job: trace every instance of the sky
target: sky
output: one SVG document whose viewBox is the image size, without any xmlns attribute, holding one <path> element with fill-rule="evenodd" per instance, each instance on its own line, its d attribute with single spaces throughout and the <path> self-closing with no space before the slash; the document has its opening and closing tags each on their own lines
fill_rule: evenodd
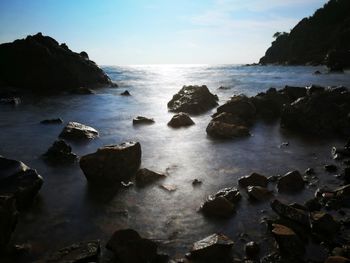
<svg viewBox="0 0 350 263">
<path fill-rule="evenodd" d="M 173 64 L 234 64 L 258 62 L 272 42 L 274 32 L 283 31 L 289 32 L 303 17 L 311 16 L 315 10 L 323 6 L 328 0 L 123 0 L 0 0 L 0 43 L 11 42 L 16 39 L 41 32 L 54 38 L 61 43 L 65 43 L 74 51 L 79 52 L 84 50 L 88 53 L 90 58 L 100 65 Z"/>
</svg>

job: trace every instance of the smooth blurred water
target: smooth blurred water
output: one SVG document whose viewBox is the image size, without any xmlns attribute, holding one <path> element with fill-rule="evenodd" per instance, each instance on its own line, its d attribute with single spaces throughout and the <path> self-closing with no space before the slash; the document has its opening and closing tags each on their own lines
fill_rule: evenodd
<svg viewBox="0 0 350 263">
<path fill-rule="evenodd" d="M 193 242 L 215 232 L 222 232 L 236 240 L 241 233 L 248 233 L 248 239 L 260 240 L 265 228 L 259 224 L 260 218 L 267 215 L 260 210 L 269 210 L 268 202 L 252 204 L 247 201 L 245 192 L 235 215 L 228 220 L 217 220 L 207 219 L 197 211 L 206 196 L 224 187 L 236 186 L 238 177 L 254 172 L 270 175 L 282 174 L 292 169 L 303 171 L 310 166 L 315 168 L 321 180 L 321 184 L 325 182 L 336 185 L 338 181 L 333 175 L 325 174 L 322 167 L 325 163 L 331 163 L 330 146 L 342 145 L 343 141 L 296 136 L 279 129 L 278 123 L 257 123 L 252 129 L 252 137 L 228 141 L 213 140 L 207 137 L 205 129 L 214 110 L 192 117 L 196 125 L 181 129 L 171 129 L 167 125 L 173 114 L 168 112 L 167 103 L 182 86 L 192 84 L 205 85 L 218 96 L 222 105 L 231 95 L 243 93 L 253 95 L 270 87 L 281 88 L 285 85 L 302 86 L 313 84 L 350 86 L 350 74 L 331 74 L 313 75 L 316 70 L 325 71 L 324 67 L 249 67 L 230 65 L 215 66 L 199 65 L 167 65 L 163 66 L 149 66 L 103 67 L 111 79 L 119 84 L 119 88 L 107 88 L 98 90 L 96 95 L 68 95 L 34 98 L 24 98 L 22 103 L 16 107 L 0 106 L 0 155 L 19 160 L 38 170 L 45 180 L 37 202 L 26 212 L 22 214 L 13 239 L 18 243 L 28 242 L 32 244 L 34 254 L 39 257 L 65 245 L 86 239 L 99 238 L 105 242 L 117 228 L 132 227 L 144 236 L 159 241 L 162 250 L 173 256 L 183 255 Z M 42 119 L 62 117 L 65 122 L 76 121 L 92 126 L 100 131 L 100 138 L 85 144 L 71 143 L 74 152 L 80 156 L 94 151 L 100 146 L 132 140 L 139 141 L 142 147 L 142 166 L 168 175 L 167 179 L 144 188 L 133 187 L 128 189 L 97 191 L 89 187 L 79 165 L 55 167 L 47 166 L 40 157 L 57 138 L 64 125 L 40 125 Z M 156 124 L 136 127 L 132 126 L 132 118 L 138 115 L 155 118 Z M 294 196 L 280 196 L 281 200 L 301 202 L 312 195 L 315 187 Z M 159 187 L 162 183 L 176 186 L 177 190 L 171 193 Z M 191 183 L 196 177 L 204 182 L 201 186 L 193 187 Z M 127 88 L 133 96 L 127 97 L 118 95 Z M 289 142 L 289 147 L 280 147 L 281 142 Z M 221 85 L 230 89 L 218 89 Z M 238 241 L 237 246 L 243 245 Z"/>
</svg>

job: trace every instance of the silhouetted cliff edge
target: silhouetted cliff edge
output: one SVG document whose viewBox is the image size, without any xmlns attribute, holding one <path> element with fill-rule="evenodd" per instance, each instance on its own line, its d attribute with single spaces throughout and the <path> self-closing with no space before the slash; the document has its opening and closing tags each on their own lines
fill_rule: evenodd
<svg viewBox="0 0 350 263">
<path fill-rule="evenodd" d="M 28 36 L 25 39 L 17 40 L 11 43 L 5 43 L 0 45 L 0 87 L 7 87 L 7 86 L 29 90 L 39 91 L 45 93 L 53 93 L 66 90 L 73 90 L 82 87 L 92 88 L 112 84 L 109 78 L 93 61 L 89 60 L 87 52 L 76 53 L 70 50 L 66 44 L 60 44 L 53 38 L 39 34 Z"/>
<path fill-rule="evenodd" d="M 272 46 L 267 50 L 265 56 L 260 59 L 260 64 L 276 64 L 299 65 L 312 64 L 310 65 L 326 64 L 332 70 L 340 70 L 350 67 L 350 0 L 331 0 L 315 12 L 313 16 L 303 19 L 292 29 L 290 33 L 282 33 L 278 32 L 273 36 L 277 38 L 272 44 Z"/>
</svg>

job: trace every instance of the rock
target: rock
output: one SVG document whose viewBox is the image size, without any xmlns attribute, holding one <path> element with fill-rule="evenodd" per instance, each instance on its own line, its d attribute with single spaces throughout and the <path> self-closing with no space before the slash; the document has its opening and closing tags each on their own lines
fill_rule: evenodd
<svg viewBox="0 0 350 263">
<path fill-rule="evenodd" d="M 221 106 L 217 108 L 217 113 L 216 115 L 223 112 L 230 113 L 244 120 L 250 120 L 255 118 L 256 113 L 256 109 L 254 105 L 250 100 L 249 98 L 243 95 L 239 95 L 237 96 L 233 96 L 231 99 Z"/>
<path fill-rule="evenodd" d="M 346 263 L 350 262 L 350 259 L 340 256 L 331 256 L 327 258 L 324 263 Z"/>
<path fill-rule="evenodd" d="M 331 72 L 344 72 L 342 71 L 346 68 L 349 68 L 350 66 L 349 59 L 350 61 L 350 51 L 348 50 L 342 50 L 336 49 L 329 51 L 329 52 L 326 57 L 326 64 L 328 68 L 329 68 Z"/>
<path fill-rule="evenodd" d="M 95 92 L 91 89 L 84 87 L 80 87 L 75 89 L 71 92 L 74 94 L 83 95 L 88 95 L 95 94 Z"/>
<path fill-rule="evenodd" d="M 98 131 L 91 127 L 77 122 L 69 122 L 64 128 L 60 134 L 59 137 L 70 140 L 76 140 L 93 139 L 99 136 L 99 135 Z"/>
<path fill-rule="evenodd" d="M 107 249 L 111 250 L 119 261 L 123 263 L 130 263 L 153 262 L 157 257 L 157 244 L 152 241 L 148 239 L 143 238 L 134 230 L 130 229 L 116 230 L 113 235 L 110 239 L 106 245 Z"/>
<path fill-rule="evenodd" d="M 266 187 L 268 183 L 268 180 L 266 176 L 261 175 L 257 173 L 253 173 L 248 176 L 241 177 L 238 182 L 242 187 L 253 186 L 257 186 Z"/>
<path fill-rule="evenodd" d="M 172 184 L 164 184 L 160 185 L 160 188 L 169 192 L 173 192 L 177 190 L 177 186 Z"/>
<path fill-rule="evenodd" d="M 107 75 L 93 62 L 72 51 L 65 45 L 60 45 L 57 41 L 50 37 L 38 33 L 33 36 L 29 36 L 24 39 L 18 40 L 11 43 L 5 43 L 0 45 L 0 57 L 2 58 L 0 62 L 0 79 L 9 86 L 22 89 L 29 89 L 42 93 L 56 93 L 65 90 L 73 90 L 80 87 L 87 87 L 92 88 L 110 84 L 111 82 Z"/>
<path fill-rule="evenodd" d="M 220 234 L 213 234 L 201 240 L 194 243 L 190 251 L 190 258 L 196 260 L 206 262 L 223 262 L 219 260 L 225 260 L 231 257 L 231 250 L 234 243 L 231 239 L 224 235 Z"/>
<path fill-rule="evenodd" d="M 238 137 L 245 137 L 250 135 L 249 130 L 248 128 L 244 126 L 240 126 L 232 124 L 222 123 L 224 122 L 211 121 L 208 125 L 206 129 L 207 134 L 212 137 L 214 138 L 223 139 L 230 139 Z"/>
<path fill-rule="evenodd" d="M 93 241 L 86 241 L 73 244 L 67 247 L 61 249 L 51 255 L 46 262 L 49 263 L 81 263 L 98 262 L 100 255 L 100 240 L 95 240 Z"/>
<path fill-rule="evenodd" d="M 217 100 L 218 102 L 218 96 L 214 95 L 208 90 L 207 86 L 203 85 L 204 86 L 185 86 L 176 94 L 173 97 L 168 103 L 168 107 L 170 111 L 175 112 L 183 112 L 191 114 L 199 114 L 207 111 L 218 105 Z"/>
<path fill-rule="evenodd" d="M 279 201 L 276 198 L 271 204 L 271 208 L 280 216 L 288 219 L 300 224 L 304 226 L 309 226 L 309 217 L 307 212 L 303 210 L 295 208 L 289 205 L 284 204 Z"/>
<path fill-rule="evenodd" d="M 283 225 L 277 224 L 273 224 L 272 227 L 273 227 L 272 232 L 278 245 L 280 251 L 282 255 L 286 255 L 287 257 L 296 258 L 301 258 L 304 254 L 305 250 L 303 242 L 300 239 L 293 230 Z"/>
<path fill-rule="evenodd" d="M 310 211 L 317 211 L 321 210 L 322 206 L 319 201 L 318 198 L 313 198 L 305 202 L 305 204 L 304 204 L 306 208 Z"/>
<path fill-rule="evenodd" d="M 350 149 L 345 147 L 342 149 L 343 148 L 339 148 L 333 147 L 331 152 L 334 159 L 336 160 L 340 160 L 345 158 L 350 157 Z"/>
<path fill-rule="evenodd" d="M 13 196 L 16 200 L 16 207 L 20 211 L 26 207 L 31 204 L 41 187 L 43 183 L 43 179 L 35 170 L 31 169 L 23 163 L 19 161 L 3 158 L 5 157 L 0 157 L 0 195 Z"/>
<path fill-rule="evenodd" d="M 80 56 L 86 60 L 89 60 L 89 56 L 88 56 L 87 52 L 83 51 L 79 53 Z"/>
<path fill-rule="evenodd" d="M 248 194 L 251 199 L 258 201 L 263 201 L 268 199 L 272 197 L 273 194 L 272 191 L 271 191 L 264 187 L 258 186 L 248 186 L 247 191 Z"/>
<path fill-rule="evenodd" d="M 318 71 L 316 71 L 312 74 L 317 75 L 321 75 L 322 73 L 321 72 L 317 70 Z"/>
<path fill-rule="evenodd" d="M 57 119 L 46 119 L 41 121 L 40 123 L 43 124 L 62 124 L 63 122 L 64 121 L 60 118 L 55 118 Z"/>
<path fill-rule="evenodd" d="M 202 184 L 202 181 L 198 179 L 194 179 L 192 182 L 193 187 L 194 186 L 197 186 Z"/>
<path fill-rule="evenodd" d="M 313 212 L 310 217 L 311 221 L 311 227 L 314 232 L 328 238 L 333 237 L 338 231 L 340 226 L 338 222 L 337 223 L 331 215 L 324 212 Z"/>
<path fill-rule="evenodd" d="M 43 156 L 46 161 L 51 164 L 69 164 L 73 163 L 77 161 L 78 157 L 76 154 L 72 153 L 72 148 L 65 141 L 61 140 L 56 140 L 53 144 Z"/>
<path fill-rule="evenodd" d="M 120 93 L 120 95 L 125 96 L 131 96 L 131 95 L 128 90 L 123 91 L 125 92 Z"/>
<path fill-rule="evenodd" d="M 174 115 L 170 121 L 168 122 L 168 126 L 175 128 L 184 127 L 190 126 L 195 124 L 188 114 L 183 112 L 181 112 L 179 113 Z"/>
<path fill-rule="evenodd" d="M 136 173 L 136 178 L 135 176 L 136 183 L 137 185 L 142 187 L 143 186 L 150 184 L 158 180 L 163 179 L 166 177 L 164 174 L 157 173 L 152 171 L 145 168 L 141 169 L 139 169 Z"/>
<path fill-rule="evenodd" d="M 337 202 L 342 206 L 349 208 L 350 208 L 350 184 L 347 184 L 347 185 L 340 187 L 334 190 L 334 194 L 335 194 L 334 198 L 336 198 Z"/>
<path fill-rule="evenodd" d="M 249 242 L 245 245 L 245 252 L 248 258 L 249 258 L 253 259 L 257 257 L 260 251 L 260 249 L 259 244 L 253 241 Z"/>
<path fill-rule="evenodd" d="M 230 187 L 232 188 L 225 188 L 213 195 L 210 195 L 201 207 L 201 211 L 208 216 L 227 217 L 233 214 L 235 210 L 235 207 L 238 201 L 240 200 L 241 196 L 239 192 L 236 188 Z"/>
<path fill-rule="evenodd" d="M 214 122 L 220 122 L 224 123 L 237 125 L 242 126 L 247 126 L 251 124 L 251 120 L 243 119 L 239 116 L 231 113 L 224 112 L 220 113 L 215 113 L 211 121 Z"/>
<path fill-rule="evenodd" d="M 16 202 L 15 198 L 12 196 L 0 195 L 0 254 L 3 249 L 5 249 L 7 245 L 11 238 L 12 233 L 15 229 L 17 223 L 18 213 L 17 211 L 15 202 Z"/>
<path fill-rule="evenodd" d="M 100 183 L 104 184 L 107 183 L 119 182 L 124 180 L 128 180 L 139 168 L 141 161 L 141 145 L 137 142 L 127 142 L 117 145 L 112 145 L 101 147 L 96 152 L 81 157 L 80 162 L 80 166 L 89 182 Z"/>
<path fill-rule="evenodd" d="M 292 171 L 287 173 L 278 180 L 277 187 L 279 192 L 294 192 L 301 191 L 304 187 L 304 181 L 301 175 L 298 171 Z"/>
<path fill-rule="evenodd" d="M 21 99 L 18 97 L 8 97 L 4 98 L 0 98 L 0 106 L 1 104 L 8 105 L 13 105 L 15 106 L 21 103 Z"/>
<path fill-rule="evenodd" d="M 307 175 L 311 175 L 315 173 L 313 168 L 308 168 L 305 170 L 305 174 Z"/>
<path fill-rule="evenodd" d="M 334 165 L 328 164 L 330 165 L 325 165 L 324 167 L 327 172 L 336 172 L 337 171 L 337 167 Z"/>
<path fill-rule="evenodd" d="M 316 85 L 312 85 L 308 87 L 307 88 L 307 95 L 310 96 L 314 94 L 321 93 L 325 91 L 325 88 L 321 86 Z"/>
<path fill-rule="evenodd" d="M 137 116 L 137 117 L 133 119 L 133 125 L 142 124 L 153 124 L 155 122 L 153 118 L 149 118 L 142 116 Z"/>
</svg>

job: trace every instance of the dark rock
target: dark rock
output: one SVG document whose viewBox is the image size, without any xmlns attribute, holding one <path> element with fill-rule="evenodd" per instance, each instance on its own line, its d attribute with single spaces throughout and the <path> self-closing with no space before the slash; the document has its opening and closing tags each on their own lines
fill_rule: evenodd
<svg viewBox="0 0 350 263">
<path fill-rule="evenodd" d="M 157 244 L 152 241 L 148 239 L 142 238 L 135 230 L 129 229 L 115 231 L 113 235 L 107 243 L 106 247 L 113 252 L 118 260 L 123 263 L 130 263 L 153 262 L 157 257 Z"/>
<path fill-rule="evenodd" d="M 192 182 L 193 187 L 194 186 L 197 186 L 202 184 L 202 181 L 198 179 L 194 179 Z"/>
<path fill-rule="evenodd" d="M 251 199 L 258 201 L 263 201 L 268 199 L 272 197 L 273 195 L 272 191 L 271 191 L 264 187 L 258 186 L 248 186 L 247 191 L 248 194 Z"/>
<path fill-rule="evenodd" d="M 338 222 L 337 223 L 331 215 L 324 212 L 313 212 L 315 213 L 311 213 L 311 218 L 310 216 L 311 222 L 311 227 L 314 232 L 328 238 L 333 237 L 338 231 L 340 226 Z"/>
<path fill-rule="evenodd" d="M 305 174 L 307 175 L 311 175 L 315 173 L 313 168 L 308 168 L 305 170 Z"/>
<path fill-rule="evenodd" d="M 0 195 L 6 195 L 13 196 L 16 200 L 16 206 L 18 210 L 22 210 L 30 204 L 31 204 L 41 187 L 43 183 L 43 179 L 35 170 L 31 169 L 23 163 L 15 160 L 7 159 L 3 157 L 0 157 Z"/>
<path fill-rule="evenodd" d="M 305 204 L 304 204 L 306 208 L 310 211 L 319 211 L 322 207 L 322 206 L 319 201 L 318 198 L 313 198 L 305 202 Z"/>
<path fill-rule="evenodd" d="M 91 127 L 77 122 L 69 122 L 64 128 L 60 134 L 59 137 L 70 140 L 80 140 L 93 139 L 99 136 L 99 135 L 98 131 Z"/>
<path fill-rule="evenodd" d="M 166 177 L 164 174 L 157 173 L 152 171 L 145 168 L 141 169 L 139 169 L 136 173 L 135 180 L 137 185 L 142 187 L 143 186 L 150 184 L 158 180 L 163 179 Z"/>
<path fill-rule="evenodd" d="M 15 106 L 21 103 L 21 99 L 17 97 L 9 97 L 5 98 L 0 98 L 0 106 L 1 104 L 8 105 L 13 105 Z"/>
<path fill-rule="evenodd" d="M 328 164 L 330 165 L 325 165 L 324 167 L 327 172 L 336 172 L 337 171 L 337 167 L 334 165 Z"/>
<path fill-rule="evenodd" d="M 242 126 L 246 126 L 251 124 L 251 120 L 243 119 L 237 115 L 231 113 L 223 112 L 221 113 L 214 114 L 213 119 L 210 121 L 215 122 L 220 122 L 228 124 L 232 124 Z"/>
<path fill-rule="evenodd" d="M 193 121 L 187 113 L 180 112 L 180 113 L 174 115 L 170 121 L 168 122 L 168 126 L 175 128 L 184 127 L 190 126 L 195 124 Z"/>
<path fill-rule="evenodd" d="M 211 121 L 208 125 L 206 129 L 207 134 L 212 137 L 214 138 L 223 139 L 230 139 L 238 137 L 245 137 L 250 135 L 249 130 L 247 127 L 233 124 L 223 123 L 224 122 Z"/>
<path fill-rule="evenodd" d="M 260 251 L 260 249 L 259 244 L 253 241 L 249 242 L 245 245 L 245 251 L 248 258 L 253 258 L 253 259 L 257 257 Z"/>
<path fill-rule="evenodd" d="M 176 94 L 173 97 L 168 103 L 168 107 L 170 111 L 177 112 L 183 112 L 191 114 L 199 114 L 209 110 L 218 105 L 217 100 L 218 102 L 218 96 L 214 95 L 208 90 L 207 86 L 203 85 L 204 86 L 185 86 Z"/>
<path fill-rule="evenodd" d="M 137 171 L 140 165 L 141 161 L 141 145 L 137 142 L 128 142 L 117 145 L 111 145 L 100 148 L 94 153 L 86 155 L 81 157 L 80 162 L 80 166 L 84 173 L 88 181 L 96 183 L 108 183 L 119 182 L 123 180 L 128 179 Z"/>
<path fill-rule="evenodd" d="M 314 94 L 321 93 L 325 91 L 325 88 L 321 86 L 316 85 L 312 85 L 308 87 L 307 88 L 307 94 L 308 96 L 312 96 Z"/>
<path fill-rule="evenodd" d="M 328 68 L 329 68 L 331 72 L 343 72 L 343 70 L 350 67 L 350 61 L 349 63 L 350 57 L 350 51 L 348 50 L 340 50 L 334 49 L 336 50 L 332 50 L 327 54 L 326 59 L 326 64 Z"/>
<path fill-rule="evenodd" d="M 240 96 L 235 96 L 231 98 L 231 99 L 221 106 L 217 108 L 217 112 L 215 116 L 223 112 L 230 113 L 238 118 L 242 119 L 243 120 L 249 121 L 255 118 L 256 114 L 256 109 L 254 105 L 249 98 L 243 95 L 238 95 Z"/>
<path fill-rule="evenodd" d="M 69 164 L 73 163 L 78 160 L 78 156 L 76 154 L 72 153 L 72 148 L 65 141 L 61 140 L 56 140 L 53 144 L 43 156 L 46 161 L 51 164 Z"/>
<path fill-rule="evenodd" d="M 78 88 L 77 88 L 73 90 L 72 91 L 73 94 L 84 95 L 88 95 L 95 94 L 95 92 L 91 89 L 84 87 L 80 87 Z"/>
<path fill-rule="evenodd" d="M 224 235 L 220 234 L 214 234 L 194 243 L 190 251 L 190 258 L 196 260 L 203 262 L 223 262 L 231 257 L 231 250 L 234 243 L 231 239 Z"/>
<path fill-rule="evenodd" d="M 137 116 L 137 117 L 133 119 L 133 125 L 142 124 L 153 124 L 155 122 L 153 118 L 149 118 L 142 116 Z"/>
<path fill-rule="evenodd" d="M 88 56 L 87 52 L 83 51 L 82 52 L 81 51 L 79 55 L 83 58 L 87 60 L 89 60 L 89 56 Z"/>
<path fill-rule="evenodd" d="M 234 213 L 237 202 L 240 200 L 241 196 L 238 190 L 237 189 L 232 187 L 233 188 L 225 188 L 213 195 L 210 195 L 201 207 L 201 211 L 208 216 L 227 217 L 233 214 Z"/>
<path fill-rule="evenodd" d="M 322 73 L 321 72 L 317 70 L 317 71 L 314 72 L 314 75 L 321 75 Z"/>
<path fill-rule="evenodd" d="M 261 175 L 257 173 L 253 173 L 248 176 L 241 177 L 238 181 L 239 185 L 243 186 L 241 187 L 253 186 L 257 186 L 266 187 L 268 183 L 268 180 L 266 176 Z"/>
<path fill-rule="evenodd" d="M 281 192 L 294 192 L 301 191 L 304 187 L 304 181 L 301 175 L 298 171 L 292 171 L 290 172 L 289 172 L 280 178 L 279 179 L 277 185 L 278 191 Z"/>
<path fill-rule="evenodd" d="M 131 95 L 128 90 L 123 91 L 125 92 L 120 93 L 120 95 L 125 96 L 131 96 Z"/>
<path fill-rule="evenodd" d="M 12 233 L 15 229 L 17 222 L 18 213 L 16 209 L 15 198 L 12 196 L 0 195 L 0 254 L 2 250 L 6 248 L 6 246 L 10 240 Z"/>
<path fill-rule="evenodd" d="M 344 180 L 346 184 L 349 184 L 350 182 L 350 167 L 346 167 L 345 169 L 344 167 L 344 171 L 342 175 Z"/>
<path fill-rule="evenodd" d="M 334 159 L 339 160 L 349 157 L 350 157 L 350 149 L 348 148 L 344 148 L 346 147 L 342 148 L 344 149 L 340 148 L 333 147 L 331 152 Z"/>
<path fill-rule="evenodd" d="M 309 217 L 307 212 L 303 210 L 295 208 L 289 205 L 284 204 L 279 201 L 276 198 L 271 204 L 271 208 L 280 216 L 288 219 L 298 223 L 304 226 L 309 226 Z"/>
<path fill-rule="evenodd" d="M 40 122 L 42 124 L 62 124 L 63 122 L 64 121 L 60 118 L 55 118 L 57 119 L 46 119 Z"/>
<path fill-rule="evenodd" d="M 346 263 L 350 262 L 350 259 L 340 256 L 331 256 L 327 258 L 324 263 Z"/>
<path fill-rule="evenodd" d="M 98 262 L 100 255 L 100 240 L 95 240 L 93 241 L 86 241 L 73 244 L 67 247 L 63 248 L 52 254 L 46 262 L 49 263 L 83 263 Z"/>
<path fill-rule="evenodd" d="M 72 90 L 83 86 L 92 87 L 107 85 L 111 82 L 107 75 L 93 62 L 72 51 L 65 45 L 60 45 L 57 41 L 50 37 L 38 33 L 33 36 L 29 36 L 24 39 L 18 40 L 11 43 L 5 43 L 0 45 L 0 79 L 12 87 L 35 90 L 41 93 L 56 93 L 65 90 Z"/>
</svg>

